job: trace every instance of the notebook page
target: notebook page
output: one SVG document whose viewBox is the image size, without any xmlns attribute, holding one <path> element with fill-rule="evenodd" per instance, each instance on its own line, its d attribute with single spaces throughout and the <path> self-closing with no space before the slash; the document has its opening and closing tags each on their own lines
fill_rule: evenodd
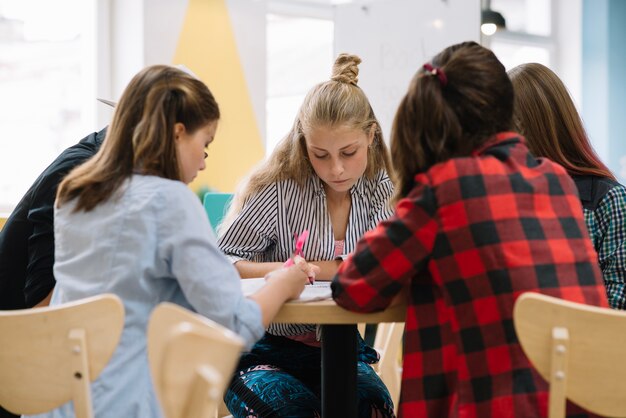
<svg viewBox="0 0 626 418">
<path fill-rule="evenodd" d="M 313 284 L 307 284 L 304 289 L 299 298 L 291 301 L 292 302 L 306 302 L 329 299 L 332 299 L 332 294 L 329 281 L 318 281 Z M 242 290 L 245 296 L 248 296 L 254 293 L 264 286 L 266 282 L 264 278 L 253 278 L 249 279 L 242 279 L 241 282 Z"/>
</svg>

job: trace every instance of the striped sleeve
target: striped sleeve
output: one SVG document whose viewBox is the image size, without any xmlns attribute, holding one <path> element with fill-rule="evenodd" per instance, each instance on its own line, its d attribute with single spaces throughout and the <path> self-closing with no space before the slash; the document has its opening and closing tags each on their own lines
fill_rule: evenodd
<svg viewBox="0 0 626 418">
<path fill-rule="evenodd" d="M 276 230 L 276 225 L 278 217 L 278 193 L 276 184 L 271 184 L 257 194 L 250 197 L 244 204 L 243 208 L 232 223 L 219 239 L 218 244 L 229 260 L 234 263 L 241 260 L 260 262 L 264 261 L 262 257 L 277 241 Z"/>
</svg>

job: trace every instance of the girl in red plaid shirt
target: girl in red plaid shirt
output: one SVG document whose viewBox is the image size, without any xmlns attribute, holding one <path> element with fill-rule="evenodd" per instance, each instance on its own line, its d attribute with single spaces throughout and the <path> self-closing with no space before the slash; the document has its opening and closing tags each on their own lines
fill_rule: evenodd
<svg viewBox="0 0 626 418">
<path fill-rule="evenodd" d="M 513 88 L 503 66 L 491 51 L 471 41 L 448 47 L 419 69 L 397 111 L 391 137 L 391 152 L 399 180 L 395 214 L 362 237 L 353 255 L 341 265 L 332 285 L 335 301 L 345 308 L 362 312 L 383 311 L 403 289 L 408 293 L 400 417 L 543 417 L 547 415 L 548 383 L 536 373 L 519 345 L 513 326 L 512 309 L 517 296 L 529 290 L 593 305 L 608 306 L 595 251 L 587 232 L 575 185 L 561 165 L 531 156 L 523 138 L 509 130 L 512 124 Z M 568 416 L 589 416 L 579 408 L 568 403 Z"/>
</svg>

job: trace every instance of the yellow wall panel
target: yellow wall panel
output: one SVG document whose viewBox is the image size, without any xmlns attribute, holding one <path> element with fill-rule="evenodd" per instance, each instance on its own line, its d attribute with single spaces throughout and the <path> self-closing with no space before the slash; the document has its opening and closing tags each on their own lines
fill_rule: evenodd
<svg viewBox="0 0 626 418">
<path fill-rule="evenodd" d="M 224 192 L 232 192 L 239 181 L 251 168 L 263 158 L 264 154 L 261 136 L 256 121 L 253 108 L 227 7 L 226 0 L 189 0 L 188 7 L 174 58 L 174 64 L 184 64 L 194 71 L 208 86 L 215 96 L 222 115 L 214 143 L 210 145 L 208 152 L 207 167 L 194 181 L 191 186 L 195 191 L 206 187 Z"/>
</svg>

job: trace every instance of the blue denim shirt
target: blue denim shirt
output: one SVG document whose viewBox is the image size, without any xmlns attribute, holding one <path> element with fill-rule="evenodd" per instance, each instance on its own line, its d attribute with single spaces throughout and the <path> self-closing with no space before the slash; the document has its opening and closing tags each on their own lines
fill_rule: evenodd
<svg viewBox="0 0 626 418">
<path fill-rule="evenodd" d="M 115 293 L 123 300 L 125 308 L 125 326 L 119 346 L 101 375 L 92 385 L 95 417 L 162 417 L 151 381 L 146 350 L 146 327 L 151 312 L 158 303 L 165 301 L 173 302 L 202 314 L 234 331 L 243 337 L 249 347 L 264 335 L 259 305 L 243 296 L 237 271 L 220 251 L 204 210 L 197 196 L 183 183 L 152 176 L 133 175 L 112 199 L 88 212 L 72 212 L 75 202 L 70 202 L 55 210 L 55 257 L 54 274 L 57 282 L 52 299 L 53 305 L 107 292 Z M 41 417 L 67 417 L 74 416 L 69 404 Z"/>
</svg>

